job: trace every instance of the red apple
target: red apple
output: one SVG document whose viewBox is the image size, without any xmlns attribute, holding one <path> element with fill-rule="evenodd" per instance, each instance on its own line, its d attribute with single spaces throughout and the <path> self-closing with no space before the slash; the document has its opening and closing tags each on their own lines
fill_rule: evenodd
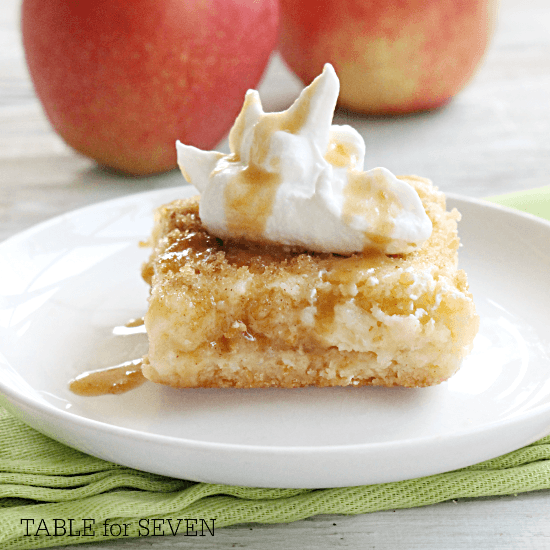
<svg viewBox="0 0 550 550">
<path fill-rule="evenodd" d="M 279 49 L 288 66 L 308 85 L 321 71 L 324 63 L 332 63 L 341 81 L 340 105 L 358 111 L 371 114 L 398 114 L 436 108 L 444 104 L 465 86 L 476 70 L 490 39 L 496 16 L 496 0 L 281 0 L 281 33 Z"/>
<path fill-rule="evenodd" d="M 145 174 L 165 171 L 176 167 L 175 139 L 204 149 L 211 149 L 220 141 L 231 126 L 241 107 L 246 90 L 257 85 L 277 40 L 278 22 L 278 0 L 24 0 L 22 7 L 22 34 L 27 63 L 38 96 L 52 125 L 68 144 L 101 164 L 132 174 Z"/>
</svg>

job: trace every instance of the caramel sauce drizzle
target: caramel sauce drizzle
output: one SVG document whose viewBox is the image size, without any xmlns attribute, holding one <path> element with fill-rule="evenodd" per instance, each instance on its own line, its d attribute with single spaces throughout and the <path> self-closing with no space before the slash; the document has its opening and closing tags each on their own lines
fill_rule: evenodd
<svg viewBox="0 0 550 550">
<path fill-rule="evenodd" d="M 369 249 L 369 241 L 376 244 L 385 245 L 391 241 L 391 234 L 395 226 L 395 219 L 400 209 L 398 204 L 390 200 L 383 188 L 384 182 L 383 175 L 379 174 L 373 175 L 362 172 L 349 170 L 349 183 L 344 189 L 344 202 L 342 212 L 344 221 L 349 224 L 353 216 L 363 216 L 367 214 L 369 220 L 373 220 L 373 225 L 365 235 L 365 250 Z"/>
<path fill-rule="evenodd" d="M 97 396 L 109 394 L 119 394 L 124 393 L 138 387 L 143 384 L 146 380 L 142 373 L 142 359 L 131 360 L 112 367 L 85 372 L 69 382 L 69 389 L 74 393 L 81 396 Z"/>
<path fill-rule="evenodd" d="M 124 326 L 130 328 L 139 327 L 144 325 L 144 317 L 139 317 L 141 318 L 132 319 L 125 324 Z"/>
<path fill-rule="evenodd" d="M 383 190 L 385 184 L 384 177 L 380 174 L 373 175 L 348 168 L 348 184 L 344 189 L 344 200 L 342 215 L 345 223 L 350 224 L 352 216 L 366 216 L 370 220 L 374 221 L 373 227 L 364 235 L 365 240 L 364 253 L 372 247 L 372 243 L 382 246 L 387 245 L 391 240 L 391 235 L 395 227 L 395 219 L 401 207 L 389 198 L 387 192 Z M 332 165 L 339 168 L 350 167 L 352 163 L 357 157 L 358 153 L 353 145 L 331 140 L 324 158 Z"/>
<path fill-rule="evenodd" d="M 260 166 L 266 162 L 271 137 L 275 131 L 284 131 L 296 135 L 306 124 L 310 111 L 311 99 L 315 93 L 317 86 L 314 82 L 286 112 L 263 114 L 253 128 L 254 133 L 248 166 L 238 173 L 226 187 L 224 193 L 225 209 L 228 229 L 235 239 L 244 238 L 257 241 L 262 239 L 267 221 L 272 212 L 277 190 L 281 183 L 281 177 L 276 164 L 277 160 L 272 161 L 270 168 L 274 172 L 269 172 Z M 239 150 L 245 126 L 246 113 L 253 103 L 260 102 L 256 94 L 247 94 L 244 105 L 229 135 L 229 143 L 232 153 L 227 160 L 231 162 L 239 162 L 241 159 Z"/>
<path fill-rule="evenodd" d="M 336 167 L 341 168 L 351 165 L 352 161 L 357 159 L 358 153 L 353 145 L 330 140 L 327 152 L 324 157 L 326 161 Z"/>
<path fill-rule="evenodd" d="M 148 380 L 142 375 L 142 370 L 143 358 L 123 362 L 117 365 L 95 370 L 87 371 L 79 375 L 69 382 L 69 389 L 74 393 L 81 396 L 97 396 L 111 394 L 115 395 L 127 392 L 140 386 Z M 116 327 L 112 330 L 114 334 L 134 334 L 142 331 L 141 329 L 144 325 L 144 317 L 131 320 L 123 326 Z"/>
<path fill-rule="evenodd" d="M 281 177 L 279 173 L 267 172 L 255 164 L 251 163 L 237 175 L 225 188 L 224 197 L 228 230 L 234 238 L 247 238 L 253 240 L 261 240 L 267 221 L 272 212 L 277 190 L 281 182 Z"/>
</svg>

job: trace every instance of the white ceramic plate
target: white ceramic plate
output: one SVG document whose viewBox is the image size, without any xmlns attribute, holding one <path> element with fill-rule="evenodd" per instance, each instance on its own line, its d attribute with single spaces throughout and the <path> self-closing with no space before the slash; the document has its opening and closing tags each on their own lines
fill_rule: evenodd
<svg viewBox="0 0 550 550">
<path fill-rule="evenodd" d="M 137 244 L 150 233 L 153 208 L 178 196 L 190 195 L 193 188 L 180 188 L 146 193 L 92 206 L 61 216 L 0 244 L 0 390 L 9 409 L 27 423 L 51 437 L 96 456 L 147 471 L 199 481 L 266 487 L 335 487 L 395 481 L 447 471 L 488 459 L 528 444 L 550 432 L 550 223 L 480 201 L 451 197 L 449 203 L 462 211 L 460 265 L 467 270 L 482 322 L 473 352 L 455 377 L 437 387 L 421 389 L 351 388 L 276 390 L 177 390 L 148 383 L 122 396 L 79 397 L 68 391 L 67 382 L 81 372 L 133 359 L 146 350 L 145 334 L 121 336 L 119 327 L 145 312 L 148 289 L 140 277 L 140 266 L 148 252 Z"/>
</svg>

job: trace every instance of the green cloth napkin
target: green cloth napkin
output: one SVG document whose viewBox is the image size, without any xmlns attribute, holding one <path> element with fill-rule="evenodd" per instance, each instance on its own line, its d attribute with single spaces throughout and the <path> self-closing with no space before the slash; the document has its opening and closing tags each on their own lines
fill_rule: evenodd
<svg viewBox="0 0 550 550">
<path fill-rule="evenodd" d="M 519 210 L 550 220 L 550 186 L 546 186 L 526 191 L 521 191 L 509 194 L 487 197 L 486 200 Z"/>
<path fill-rule="evenodd" d="M 85 454 L 65 446 L 33 430 L 0 407 L 0 548 L 7 550 L 40 548 L 131 537 L 184 535 L 193 536 L 210 536 L 220 527 L 246 522 L 267 523 L 290 522 L 320 514 L 358 514 L 390 509 L 417 507 L 458 498 L 504 495 L 550 488 L 550 436 L 509 454 L 463 469 L 419 479 L 375 485 L 330 489 L 303 490 L 295 489 L 264 489 L 189 482 L 133 470 Z M 550 186 L 540 189 L 487 199 L 550 219 Z"/>
</svg>

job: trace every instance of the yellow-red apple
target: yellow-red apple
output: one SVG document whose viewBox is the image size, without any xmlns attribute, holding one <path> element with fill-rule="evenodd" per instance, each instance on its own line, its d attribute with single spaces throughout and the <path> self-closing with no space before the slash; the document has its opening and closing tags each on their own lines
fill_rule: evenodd
<svg viewBox="0 0 550 550">
<path fill-rule="evenodd" d="M 22 6 L 22 32 L 26 59 L 36 92 L 53 127 L 69 145 L 101 164 L 132 174 L 145 174 L 165 171 L 176 166 L 175 139 L 205 149 L 211 149 L 221 140 L 232 124 L 241 107 L 246 90 L 257 85 L 277 40 L 278 20 L 278 0 L 24 0 Z"/>
<path fill-rule="evenodd" d="M 444 104 L 465 86 L 477 68 L 491 36 L 496 16 L 496 0 L 281 0 L 281 32 L 279 49 L 288 66 L 308 85 L 321 71 L 325 62 L 333 63 L 341 83 L 340 106 L 371 114 L 396 114 L 432 109 Z"/>
</svg>

